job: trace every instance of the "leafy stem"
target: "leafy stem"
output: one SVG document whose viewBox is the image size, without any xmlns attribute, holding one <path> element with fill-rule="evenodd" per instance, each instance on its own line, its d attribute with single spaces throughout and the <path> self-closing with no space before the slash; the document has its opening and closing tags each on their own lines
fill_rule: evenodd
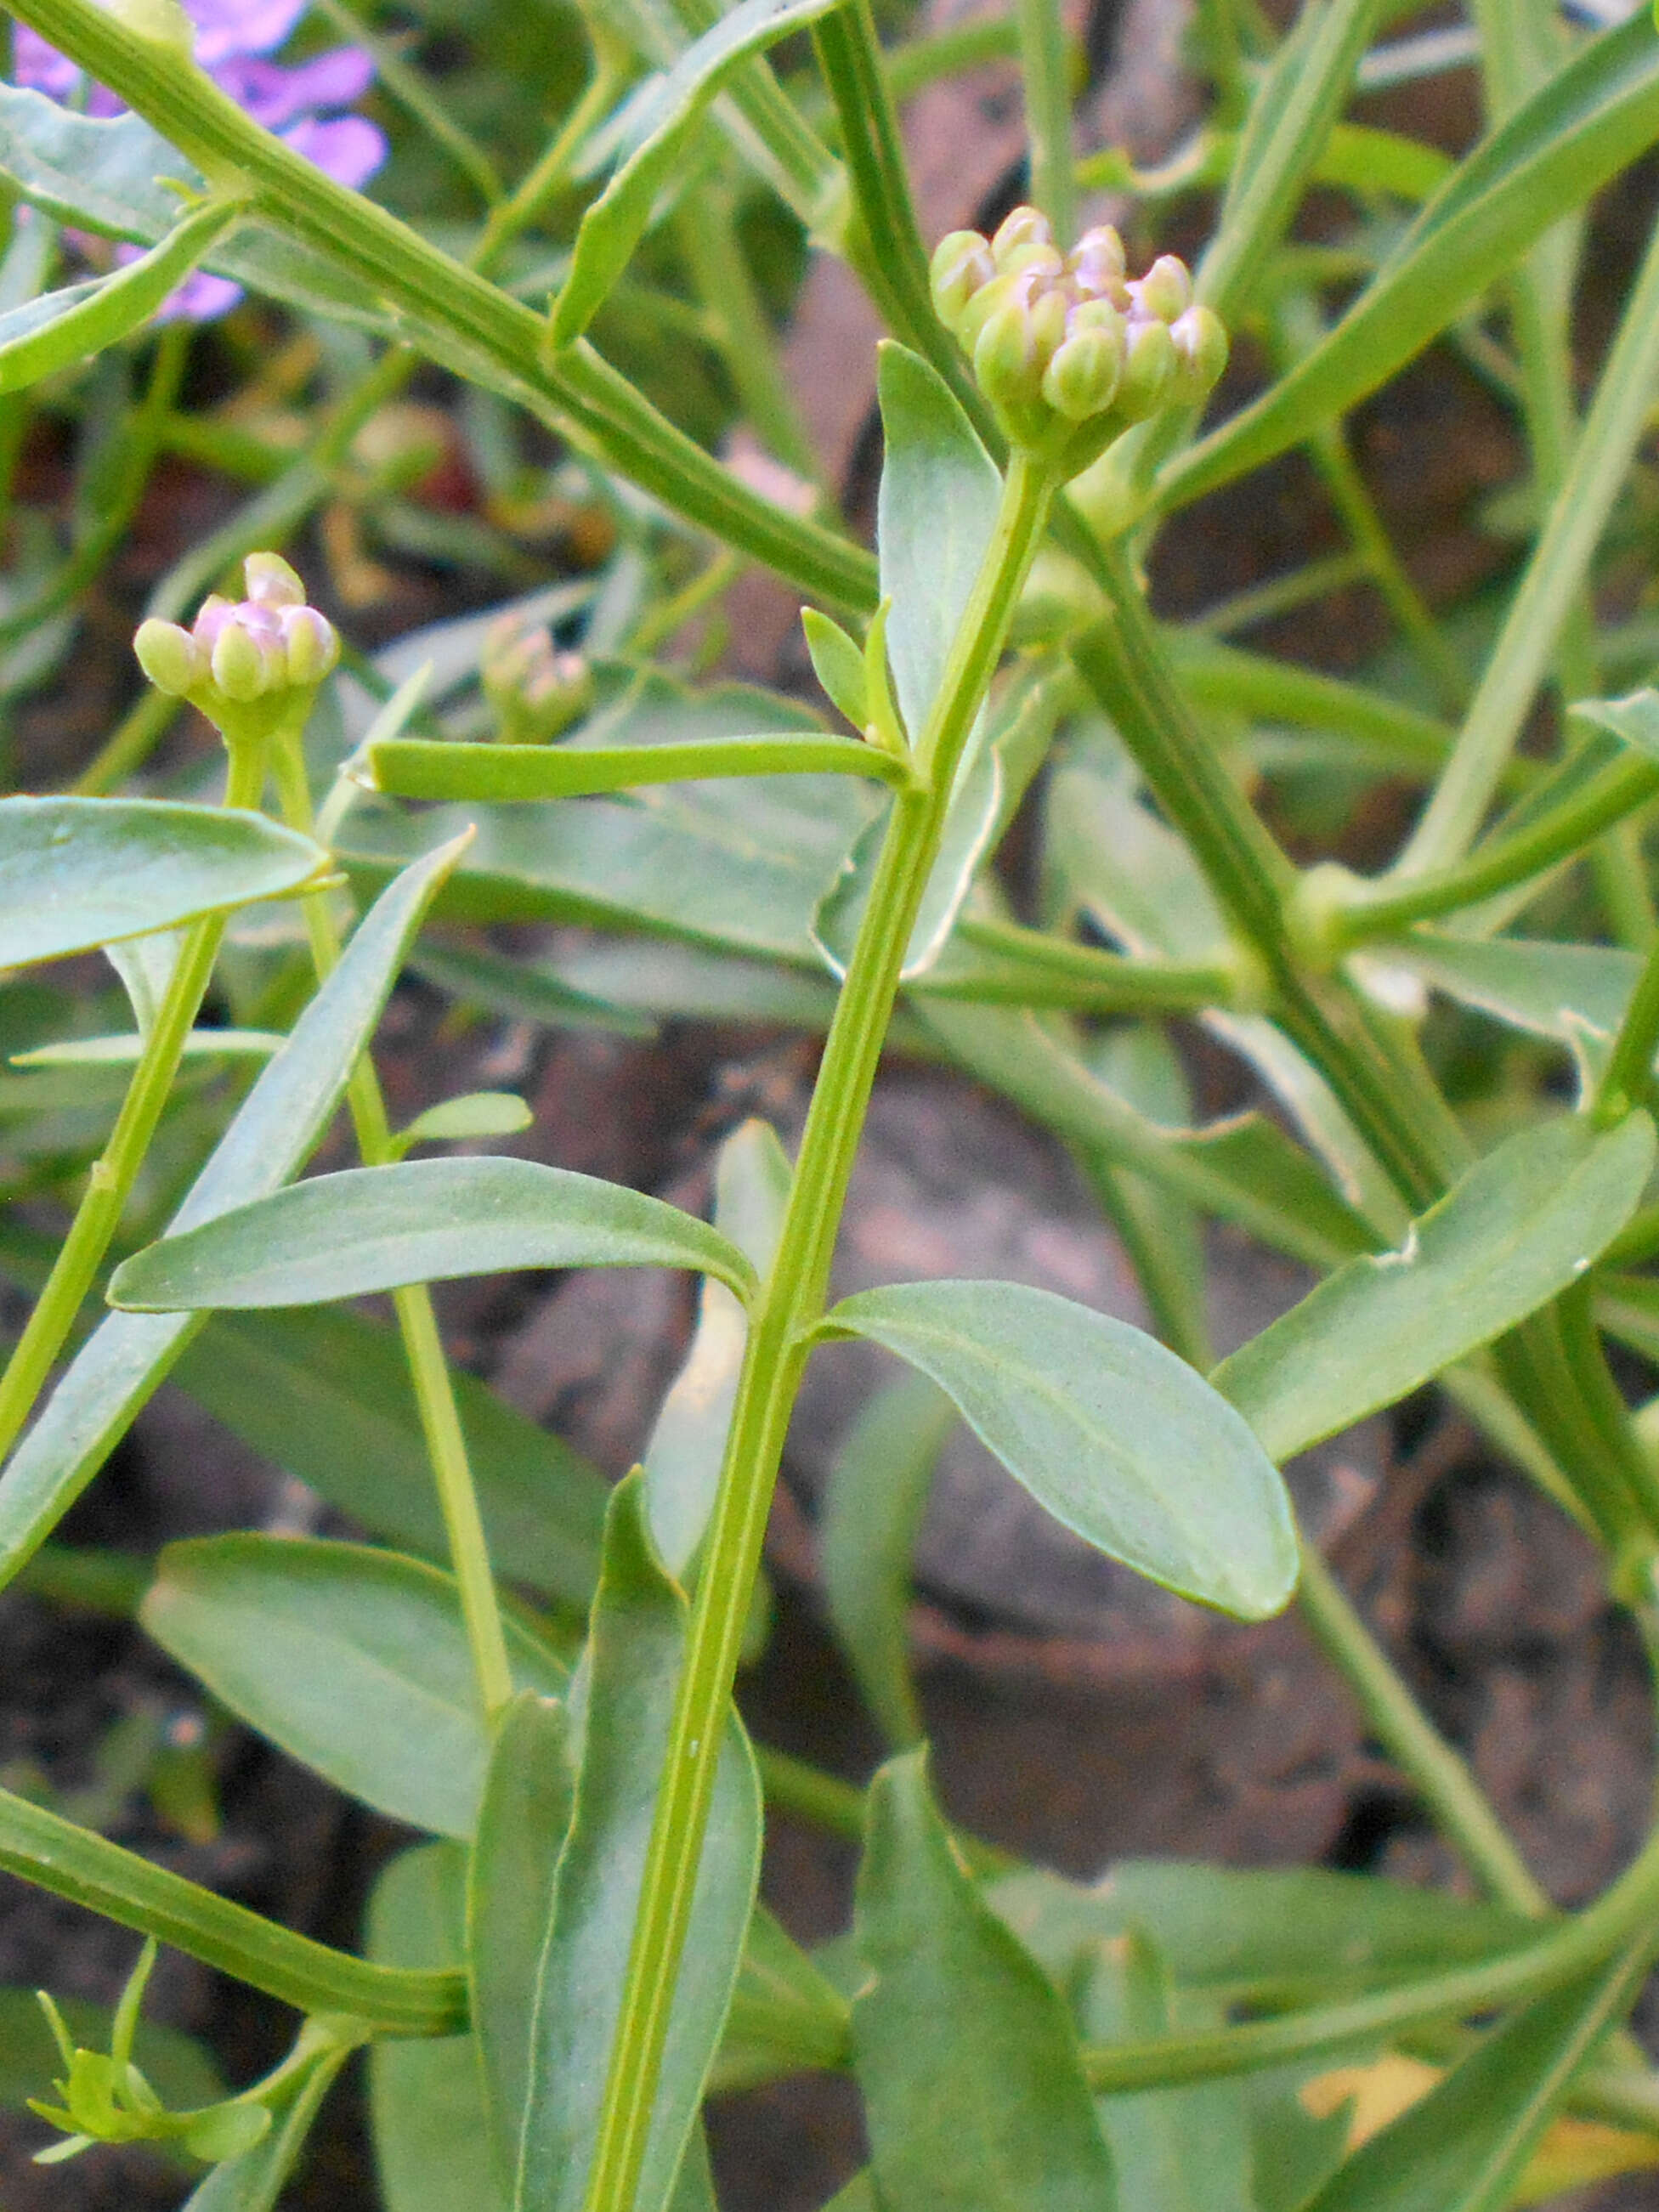
<svg viewBox="0 0 1659 2212">
<path fill-rule="evenodd" d="M 455 1397 L 428 1288 L 414 1284 L 394 1291 L 392 1297 L 440 1502 L 480 1701 L 486 1715 L 493 1715 L 512 1699 L 514 1684 L 483 1525 Z M 386 1106 L 372 1060 L 366 1053 L 353 1070 L 346 1096 L 362 1158 L 368 1165 L 384 1165 L 397 1158 Z M 272 754 L 275 781 L 284 818 L 308 835 L 314 825 L 298 727 L 281 733 Z M 308 896 L 303 905 L 313 966 L 321 983 L 340 959 L 340 939 L 325 891 Z"/>
<path fill-rule="evenodd" d="M 225 915 L 207 915 L 190 926 L 107 1144 L 90 1170 L 88 1185 L 50 1275 L 0 1380 L 0 1455 L 9 1451 L 23 1426 L 74 1324 L 113 1236 L 170 1094 L 178 1067 L 210 977 L 225 927 Z M 230 808 L 248 810 L 258 805 L 265 771 L 263 751 L 257 746 L 231 747 L 224 804 Z"/>
<path fill-rule="evenodd" d="M 586 2200 L 587 2212 L 632 2212 L 708 1817 L 723 1726 L 789 1415 L 823 1301 L 844 1197 L 913 927 L 938 849 L 957 768 L 1006 640 L 1013 607 L 1042 536 L 1055 488 L 1048 471 L 1017 454 L 1006 477 L 994 532 L 955 639 L 938 696 L 915 746 L 919 783 L 896 794 L 866 910 L 830 1032 L 806 1122 L 775 1259 L 753 1308 L 714 1512 L 704 1549 L 633 1936 L 619 2025 L 611 2055 Z"/>
</svg>

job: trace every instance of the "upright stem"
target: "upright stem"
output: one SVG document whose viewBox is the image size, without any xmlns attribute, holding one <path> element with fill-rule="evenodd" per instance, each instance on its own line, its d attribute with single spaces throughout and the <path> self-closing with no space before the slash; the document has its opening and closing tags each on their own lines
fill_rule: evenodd
<svg viewBox="0 0 1659 2212">
<path fill-rule="evenodd" d="M 90 1171 L 88 1186 L 48 1279 L 0 1380 L 0 1456 L 15 1443 L 74 1324 L 119 1221 L 171 1091 L 179 1063 L 212 972 L 225 926 L 225 915 L 216 913 L 192 924 L 189 930 L 109 1140 Z M 257 806 L 264 779 L 263 748 L 240 745 L 230 751 L 224 805 L 241 810 Z"/>
<path fill-rule="evenodd" d="M 427 1285 L 416 1284 L 395 1290 L 392 1296 L 441 1510 L 481 1705 L 487 1717 L 510 1702 L 514 1688 L 485 1535 L 451 1377 Z M 385 1103 L 371 1060 L 366 1054 L 354 1067 L 346 1095 L 362 1158 L 369 1165 L 384 1164 L 394 1157 Z M 283 812 L 291 825 L 309 834 L 314 825 L 298 731 L 280 736 L 274 750 L 274 774 Z M 337 964 L 341 947 L 325 891 L 303 901 L 314 969 L 320 983 Z"/>
<path fill-rule="evenodd" d="M 939 694 L 915 748 L 919 781 L 896 794 L 866 915 L 832 1022 L 803 1137 L 777 1254 L 752 1312 L 718 1492 L 699 1580 L 637 1911 L 617 2038 L 611 2049 L 586 2212 L 632 2212 L 744 1622 L 790 1413 L 823 1298 L 845 1193 L 910 935 L 938 848 L 957 765 L 1005 641 L 1012 612 L 1047 519 L 1054 487 L 1046 471 L 1017 456 L 1010 467 L 994 535 L 955 641 Z"/>
<path fill-rule="evenodd" d="M 1067 45 L 1060 0 L 1019 0 L 1018 15 L 1022 68 L 1026 108 L 1031 199 L 1050 222 L 1056 242 L 1064 252 L 1075 241 L 1076 205 Z"/>
</svg>

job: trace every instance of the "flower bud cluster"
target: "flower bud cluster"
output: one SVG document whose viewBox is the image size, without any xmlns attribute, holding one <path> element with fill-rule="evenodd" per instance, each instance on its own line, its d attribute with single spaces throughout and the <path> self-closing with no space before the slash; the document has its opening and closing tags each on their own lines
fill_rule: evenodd
<svg viewBox="0 0 1659 2212">
<path fill-rule="evenodd" d="M 975 231 L 956 231 L 942 240 L 931 261 L 935 309 L 972 359 L 975 378 L 1015 442 L 1073 471 L 1085 465 L 1118 431 L 1164 409 L 1200 404 L 1226 365 L 1229 341 L 1218 317 L 1194 301 L 1191 276 L 1180 258 L 1161 255 L 1139 280 L 1128 277 L 1122 240 L 1109 225 L 1089 229 L 1066 255 L 1054 245 L 1048 222 L 1036 209 L 1016 209 L 988 241 Z"/>
<path fill-rule="evenodd" d="M 483 690 L 499 718 L 499 737 L 503 743 L 543 744 L 555 738 L 586 712 L 593 700 L 595 687 L 592 667 L 580 653 L 557 650 L 547 626 L 526 623 L 521 617 L 508 614 L 492 624 L 485 641 L 479 666 Z"/>
<path fill-rule="evenodd" d="M 191 628 L 152 618 L 141 624 L 134 641 L 134 651 L 149 682 L 167 696 L 185 698 L 208 715 L 228 738 L 264 734 L 295 705 L 294 694 L 310 694 L 338 663 L 340 647 L 337 635 L 325 616 L 307 603 L 302 581 L 288 562 L 272 552 L 249 554 L 244 564 L 246 599 L 234 602 L 214 593 L 204 601 Z"/>
</svg>

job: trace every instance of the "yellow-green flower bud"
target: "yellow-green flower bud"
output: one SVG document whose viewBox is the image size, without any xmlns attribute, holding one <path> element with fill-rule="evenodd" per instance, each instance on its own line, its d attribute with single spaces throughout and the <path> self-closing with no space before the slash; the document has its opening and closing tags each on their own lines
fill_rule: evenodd
<svg viewBox="0 0 1659 2212">
<path fill-rule="evenodd" d="M 1170 402 L 1178 354 L 1168 325 L 1159 320 L 1134 319 L 1128 323 L 1122 376 L 1115 398 L 1115 410 L 1129 422 L 1141 421 Z"/>
<path fill-rule="evenodd" d="M 1001 256 L 997 264 L 999 274 L 1011 277 L 1018 276 L 1050 281 L 1060 278 L 1064 272 L 1064 262 L 1057 249 L 1051 245 L 1033 241 L 1015 247 Z"/>
<path fill-rule="evenodd" d="M 963 309 L 957 321 L 956 334 L 964 351 L 972 356 L 980 335 L 991 316 L 1011 301 L 1023 305 L 1030 291 L 1029 281 L 1020 277 L 999 276 L 979 289 Z"/>
<path fill-rule="evenodd" d="M 276 608 L 304 605 L 306 599 L 305 587 L 298 574 L 280 555 L 268 551 L 257 551 L 246 556 L 244 568 L 246 598 L 258 605 Z"/>
<path fill-rule="evenodd" d="M 1038 292 L 1031 299 L 1027 311 L 1038 362 L 1044 369 L 1068 333 L 1068 307 L 1065 295 L 1056 289 Z"/>
<path fill-rule="evenodd" d="M 1228 335 L 1218 317 L 1209 308 L 1199 303 L 1188 308 L 1170 328 L 1178 354 L 1176 382 L 1179 397 L 1184 404 L 1196 405 L 1207 398 L 1225 368 L 1230 351 Z"/>
<path fill-rule="evenodd" d="M 1192 302 L 1192 281 L 1184 263 L 1173 255 L 1164 255 L 1156 259 L 1142 278 L 1127 288 L 1145 313 L 1169 325 L 1184 313 Z"/>
<path fill-rule="evenodd" d="M 936 313 L 947 328 L 955 331 L 961 313 L 976 293 L 996 276 L 997 269 L 987 241 L 975 231 L 957 231 L 947 234 L 934 250 L 930 266 L 931 293 Z"/>
<path fill-rule="evenodd" d="M 557 651 L 546 625 L 526 625 L 520 616 L 501 617 L 487 635 L 480 665 L 482 687 L 499 717 L 501 741 L 512 744 L 536 744 L 550 741 L 586 714 L 594 699 L 596 686 L 592 667 L 580 653 Z"/>
<path fill-rule="evenodd" d="M 173 623 L 150 617 L 141 623 L 134 639 L 134 651 L 143 673 L 155 688 L 167 696 L 183 697 L 209 676 L 208 655 L 190 632 Z"/>
<path fill-rule="evenodd" d="M 1037 347 L 1030 313 L 1024 301 L 1014 296 L 998 307 L 984 323 L 974 348 L 974 373 L 980 387 L 994 406 L 1020 411 L 1039 396 L 1043 368 Z"/>
<path fill-rule="evenodd" d="M 1023 205 L 1012 210 L 990 240 L 990 249 L 1000 270 L 1005 266 L 1005 257 L 1023 246 L 1034 243 L 1047 246 L 1053 246 L 1053 229 L 1047 217 L 1031 206 Z"/>
<path fill-rule="evenodd" d="M 316 609 L 302 603 L 283 605 L 279 616 L 282 641 L 285 650 L 287 680 L 290 685 L 311 687 L 319 684 L 337 666 L 340 655 L 339 638 L 331 623 Z"/>
<path fill-rule="evenodd" d="M 1080 423 L 1102 412 L 1114 402 L 1122 374 L 1126 349 L 1126 332 L 1120 318 L 1115 329 L 1094 322 L 1076 327 L 1056 350 L 1044 374 L 1042 387 L 1043 399 L 1069 422 Z"/>
<path fill-rule="evenodd" d="M 227 699 L 240 703 L 252 702 L 283 681 L 286 663 L 274 641 L 258 634 L 234 616 L 220 628 L 211 651 L 211 673 L 214 683 Z"/>
</svg>

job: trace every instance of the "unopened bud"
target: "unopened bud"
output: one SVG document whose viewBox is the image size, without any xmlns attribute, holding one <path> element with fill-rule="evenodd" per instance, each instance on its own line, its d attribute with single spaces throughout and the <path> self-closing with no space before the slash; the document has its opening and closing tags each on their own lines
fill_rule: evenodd
<svg viewBox="0 0 1659 2212">
<path fill-rule="evenodd" d="M 209 676 L 208 655 L 191 633 L 173 623 L 149 617 L 140 625 L 134 639 L 134 651 L 144 675 L 156 690 L 167 696 L 183 697 Z"/>
<path fill-rule="evenodd" d="M 1122 240 L 1115 228 L 1103 224 L 1091 228 L 1082 234 L 1066 262 L 1066 270 L 1073 276 L 1079 290 L 1086 296 L 1111 298 L 1115 301 L 1122 289 L 1127 262 Z"/>
<path fill-rule="evenodd" d="M 1030 312 L 1023 301 L 1012 298 L 997 309 L 983 325 L 974 349 L 974 371 L 980 387 L 993 404 L 1004 409 L 1022 410 L 1037 396 L 1042 374 Z"/>
<path fill-rule="evenodd" d="M 960 314 L 976 293 L 996 276 L 996 267 L 987 241 L 975 231 L 957 231 L 947 234 L 934 251 L 930 265 L 930 282 L 934 308 L 947 328 L 956 330 Z"/>
<path fill-rule="evenodd" d="M 247 599 L 271 608 L 296 607 L 305 605 L 305 587 L 296 571 L 279 555 L 268 551 L 257 551 L 247 556 L 243 565 Z"/>
<path fill-rule="evenodd" d="M 493 625 L 486 638 L 480 669 L 483 688 L 499 716 L 501 741 L 518 744 L 544 743 L 554 738 L 584 714 L 592 702 L 596 686 L 592 667 L 580 653 L 556 651 L 548 628 L 526 624 L 520 617 L 508 615 Z"/>
<path fill-rule="evenodd" d="M 1060 414 L 1072 422 L 1081 422 L 1109 408 L 1116 395 L 1124 365 L 1126 342 L 1124 329 L 1120 319 L 1115 331 L 1095 323 L 1076 328 L 1056 350 L 1043 375 L 1042 396 Z"/>
<path fill-rule="evenodd" d="M 280 613 L 281 635 L 286 659 L 287 681 L 292 685 L 311 687 L 319 684 L 337 666 L 340 655 L 339 638 L 331 623 L 316 609 L 304 603 L 283 605 Z"/>
<path fill-rule="evenodd" d="M 1016 247 L 999 257 L 997 265 L 1000 274 L 1053 282 L 1062 275 L 1065 264 L 1058 249 L 1050 244 L 1031 241 Z"/>
<path fill-rule="evenodd" d="M 1192 303 L 1192 279 L 1184 264 L 1176 256 L 1164 255 L 1156 259 L 1141 279 L 1128 288 L 1145 313 L 1166 324 L 1174 322 Z"/>
<path fill-rule="evenodd" d="M 1028 313 L 1037 362 L 1045 368 L 1067 334 L 1067 303 L 1063 294 L 1055 289 L 1038 294 L 1030 302 Z"/>
<path fill-rule="evenodd" d="M 956 326 L 958 342 L 970 356 L 974 353 L 981 333 L 992 315 L 1012 301 L 1023 305 L 1029 294 L 1029 285 L 1023 278 L 998 276 L 975 292 L 960 313 Z"/>
<path fill-rule="evenodd" d="M 1195 406 L 1208 396 L 1225 368 L 1230 351 L 1228 335 L 1218 315 L 1204 305 L 1194 305 L 1170 327 L 1177 354 L 1177 388 L 1181 400 Z"/>
<path fill-rule="evenodd" d="M 1047 246 L 1053 246 L 1053 229 L 1047 217 L 1038 210 L 1026 204 L 1015 208 L 999 228 L 990 241 L 990 249 L 1000 268 L 1004 265 L 1004 257 L 1032 242 Z"/>
<path fill-rule="evenodd" d="M 1128 323 L 1122 375 L 1114 400 L 1117 411 L 1131 423 L 1143 419 L 1167 403 L 1176 369 L 1176 348 L 1168 326 L 1160 320 L 1136 319 Z"/>
<path fill-rule="evenodd" d="M 252 702 L 283 681 L 283 658 L 276 641 L 256 631 L 239 619 L 225 621 L 211 649 L 211 671 L 214 682 L 228 699 L 240 704 Z"/>
</svg>

